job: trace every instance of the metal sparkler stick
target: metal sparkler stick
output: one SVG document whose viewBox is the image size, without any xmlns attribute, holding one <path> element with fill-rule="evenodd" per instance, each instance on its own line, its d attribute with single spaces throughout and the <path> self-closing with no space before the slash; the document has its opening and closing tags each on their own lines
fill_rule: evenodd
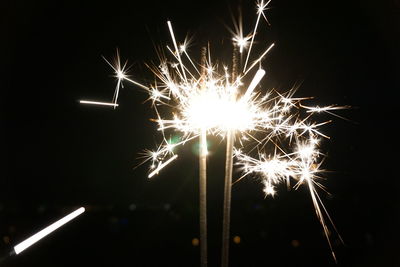
<svg viewBox="0 0 400 267">
<path fill-rule="evenodd" d="M 231 197 L 232 178 L 233 162 L 233 158 L 234 136 L 234 130 L 229 130 L 227 134 L 226 155 L 225 171 L 224 190 L 223 218 L 223 222 L 222 245 L 222 252 L 221 267 L 227 267 L 229 263 L 229 252 L 230 230 L 230 219 Z"/>
<path fill-rule="evenodd" d="M 207 267 L 208 262 L 207 259 L 207 193 L 207 175 L 206 171 L 207 159 L 207 130 L 203 127 L 200 134 L 199 139 L 199 210 L 200 238 L 200 267 Z M 206 65 L 207 51 L 206 47 L 203 47 L 201 51 L 202 71 L 203 78 L 206 72 L 205 65 Z M 204 81 L 202 85 L 204 91 L 205 87 Z"/>
<path fill-rule="evenodd" d="M 225 166 L 224 189 L 223 217 L 222 232 L 222 241 L 221 264 L 222 267 L 227 267 L 229 264 L 229 255 L 230 233 L 230 220 L 231 198 L 232 177 L 233 163 L 233 157 L 234 139 L 235 131 L 232 129 L 227 132 L 226 136 L 227 140 L 226 147 L 226 161 Z M 237 77 L 238 70 L 239 66 L 238 61 L 238 46 L 234 46 L 233 50 L 232 65 L 232 82 L 234 83 Z M 233 98 L 237 97 L 234 94 L 232 97 Z M 242 48 L 241 46 L 240 52 L 242 52 Z"/>
<path fill-rule="evenodd" d="M 200 221 L 199 219 L 200 225 L 200 257 L 201 267 L 207 267 L 207 200 L 207 195 L 206 197 L 207 187 L 206 189 L 207 183 L 206 167 L 207 161 L 207 145 L 206 130 L 202 129 L 199 140 L 200 138 L 199 169 L 199 199 Z"/>
<path fill-rule="evenodd" d="M 228 267 L 229 257 L 229 239 L 230 217 L 231 195 L 232 178 L 233 160 L 234 137 L 235 133 L 235 129 L 231 129 L 227 131 L 227 144 L 226 153 L 225 174 L 224 195 L 223 218 L 223 223 L 222 246 L 222 256 L 221 267 Z M 253 91 L 265 74 L 265 72 L 263 69 L 259 69 L 253 79 L 244 95 L 243 95 L 241 100 L 248 101 L 250 98 Z M 233 98 L 236 96 L 232 96 Z"/>
</svg>

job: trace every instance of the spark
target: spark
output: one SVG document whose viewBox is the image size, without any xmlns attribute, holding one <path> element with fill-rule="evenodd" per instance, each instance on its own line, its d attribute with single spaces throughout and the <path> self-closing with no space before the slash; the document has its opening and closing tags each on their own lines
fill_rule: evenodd
<svg viewBox="0 0 400 267">
<path fill-rule="evenodd" d="M 266 19 L 264 12 L 265 11 L 267 6 L 270 2 L 272 0 L 270 0 L 266 3 L 265 4 L 264 0 L 260 0 L 262 1 L 257 4 L 258 9 L 257 14 L 258 14 L 255 26 L 254 27 L 253 32 L 251 35 L 251 39 L 248 53 L 247 54 L 246 60 L 244 65 L 243 72 L 246 73 L 246 69 L 248 61 L 249 60 L 252 48 L 256 34 L 259 23 L 261 16 L 262 16 Z"/>
<path fill-rule="evenodd" d="M 257 60 L 255 60 L 251 66 L 252 67 L 250 67 L 243 73 L 246 74 L 257 64 L 261 61 L 274 46 L 275 45 L 274 43 L 270 45 Z"/>
<path fill-rule="evenodd" d="M 243 50 L 247 48 L 249 44 L 248 42 L 251 38 L 251 35 L 249 36 L 244 37 L 240 35 L 233 37 L 232 39 L 234 42 L 239 48 L 239 52 L 242 53 L 243 53 Z"/>
<path fill-rule="evenodd" d="M 114 106 L 114 110 L 119 105 L 117 104 L 120 91 L 120 88 L 123 88 L 123 83 L 121 83 L 125 80 L 129 82 L 146 90 L 150 90 L 148 87 L 140 83 L 129 78 L 129 77 L 126 73 L 128 68 L 127 67 L 127 61 L 123 64 L 121 64 L 120 55 L 119 56 L 119 51 L 117 48 L 116 56 L 113 63 L 109 62 L 104 56 L 103 58 L 110 67 L 114 70 L 115 76 L 117 79 L 117 84 L 115 89 L 113 98 L 111 103 L 102 102 L 85 100 L 81 100 L 80 103 L 83 104 L 99 105 L 108 106 Z"/>
<path fill-rule="evenodd" d="M 318 149 L 319 139 L 311 131 L 307 138 L 300 135 L 295 136 L 295 142 L 289 145 L 293 152 L 288 153 L 281 149 L 280 153 L 276 153 L 267 157 L 260 152 L 256 158 L 247 155 L 238 149 L 234 152 L 237 159 L 237 165 L 240 166 L 244 174 L 242 178 L 248 175 L 252 174 L 260 177 L 264 186 L 263 191 L 267 197 L 269 195 L 273 197 L 276 193 L 275 189 L 278 184 L 285 183 L 289 185 L 291 180 L 295 180 L 294 188 L 296 189 L 305 183 L 308 187 L 312 202 L 318 218 L 322 226 L 333 257 L 336 262 L 336 257 L 332 245 L 329 231 L 326 222 L 328 220 L 337 232 L 336 228 L 329 214 L 325 208 L 317 191 L 317 187 L 325 191 L 325 187 L 319 182 L 321 175 L 324 171 L 320 168 L 323 160 L 320 159 L 322 154 Z M 274 145 L 278 148 L 281 148 L 276 144 Z M 339 234 L 338 235 L 340 240 L 342 240 Z"/>
<path fill-rule="evenodd" d="M 18 245 L 14 246 L 14 250 L 17 255 L 19 254 L 46 236 L 59 228 L 73 219 L 82 214 L 85 210 L 86 209 L 82 207 L 78 209 L 59 220 L 52 224 L 25 240 L 18 244 Z"/>
<path fill-rule="evenodd" d="M 165 162 L 161 164 L 153 171 L 148 175 L 148 178 L 150 178 L 159 173 L 160 170 L 162 169 L 178 157 L 178 155 L 175 155 L 169 159 Z"/>
<path fill-rule="evenodd" d="M 308 113 L 318 113 L 330 111 L 335 110 L 349 109 L 351 107 L 347 106 L 342 106 L 330 105 L 325 107 L 321 107 L 317 105 L 318 106 L 313 107 L 302 105 L 302 107 L 306 109 Z"/>
<path fill-rule="evenodd" d="M 273 197 L 276 193 L 274 186 L 273 186 L 265 180 L 263 182 L 264 186 L 263 193 L 264 191 L 265 195 L 271 195 Z"/>
<path fill-rule="evenodd" d="M 259 69 L 254 77 L 247 90 L 243 98 L 245 101 L 249 99 L 255 88 L 259 83 L 265 74 L 265 70 L 261 69 Z"/>
<path fill-rule="evenodd" d="M 100 105 L 107 106 L 111 106 L 116 107 L 119 105 L 115 103 L 101 102 L 93 101 L 83 100 L 78 101 L 82 104 Z"/>
<path fill-rule="evenodd" d="M 243 53 L 245 49 L 247 49 L 249 45 L 249 41 L 252 37 L 251 33 L 250 35 L 244 36 L 243 29 L 242 16 L 240 8 L 239 10 L 239 15 L 237 20 L 233 17 L 232 16 L 233 25 L 235 29 L 233 30 L 229 28 L 228 29 L 233 36 L 232 38 L 233 42 L 233 45 L 239 47 L 239 53 L 241 54 Z"/>
</svg>

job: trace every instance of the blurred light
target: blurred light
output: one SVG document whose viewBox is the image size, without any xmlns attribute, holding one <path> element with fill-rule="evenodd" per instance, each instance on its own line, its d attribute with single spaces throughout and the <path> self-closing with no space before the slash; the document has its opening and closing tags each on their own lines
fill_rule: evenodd
<svg viewBox="0 0 400 267">
<path fill-rule="evenodd" d="M 9 236 L 5 236 L 3 237 L 3 241 L 5 244 L 9 244 L 10 243 L 10 239 Z"/>
<path fill-rule="evenodd" d="M 14 250 L 17 255 L 32 245 L 63 225 L 70 221 L 84 212 L 86 210 L 82 207 L 66 216 L 47 227 L 32 236 L 15 246 L 14 245 Z"/>
<path fill-rule="evenodd" d="M 297 240 L 292 240 L 291 243 L 292 246 L 296 248 L 300 246 L 300 242 Z"/>
<path fill-rule="evenodd" d="M 239 236 L 235 236 L 233 237 L 233 241 L 236 245 L 237 244 L 241 243 L 241 237 Z"/>
<path fill-rule="evenodd" d="M 198 246 L 199 244 L 199 239 L 197 238 L 193 238 L 192 241 L 192 245 L 194 246 Z"/>
</svg>

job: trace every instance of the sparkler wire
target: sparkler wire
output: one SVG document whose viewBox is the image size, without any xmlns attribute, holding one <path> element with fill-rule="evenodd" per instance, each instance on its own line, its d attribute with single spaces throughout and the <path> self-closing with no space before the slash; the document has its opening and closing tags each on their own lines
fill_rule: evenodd
<svg viewBox="0 0 400 267">
<path fill-rule="evenodd" d="M 232 177 L 233 165 L 233 159 L 234 135 L 234 130 L 227 131 L 226 152 L 225 174 L 224 185 L 224 192 L 223 215 L 222 251 L 221 266 L 229 266 L 229 251 L 230 229 L 230 220 L 231 198 Z"/>
<path fill-rule="evenodd" d="M 207 189 L 207 172 L 206 168 L 207 164 L 207 138 L 206 129 L 201 130 L 200 138 L 199 169 L 199 193 L 200 225 L 200 267 L 206 267 L 208 263 L 207 262 L 207 208 L 207 193 L 206 195 Z"/>
</svg>

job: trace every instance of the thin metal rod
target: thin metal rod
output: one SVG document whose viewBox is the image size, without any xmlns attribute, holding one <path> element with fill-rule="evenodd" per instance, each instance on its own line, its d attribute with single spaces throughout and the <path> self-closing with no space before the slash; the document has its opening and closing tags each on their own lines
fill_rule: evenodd
<svg viewBox="0 0 400 267">
<path fill-rule="evenodd" d="M 230 230 L 230 219 L 231 197 L 232 178 L 233 162 L 233 156 L 234 136 L 234 132 L 235 131 L 231 130 L 227 132 L 226 158 L 225 171 L 224 198 L 223 213 L 223 219 L 222 242 L 222 254 L 221 267 L 228 267 L 229 263 L 229 252 Z"/>
<path fill-rule="evenodd" d="M 234 46 L 233 50 L 232 63 L 232 81 L 230 82 L 234 83 L 236 82 L 239 65 L 238 61 L 238 46 Z"/>
<path fill-rule="evenodd" d="M 200 267 L 207 267 L 207 213 L 206 190 L 206 174 L 207 152 L 207 147 L 206 130 L 202 129 L 200 137 L 200 142 L 199 165 L 199 185 L 200 205 L 199 203 L 200 209 Z"/>
</svg>

